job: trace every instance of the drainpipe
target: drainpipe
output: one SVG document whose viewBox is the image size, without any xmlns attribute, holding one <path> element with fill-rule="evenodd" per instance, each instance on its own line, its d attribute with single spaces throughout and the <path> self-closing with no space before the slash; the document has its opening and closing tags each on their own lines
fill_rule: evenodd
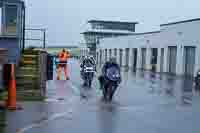
<svg viewBox="0 0 200 133">
<path fill-rule="evenodd" d="M 25 5 L 23 9 L 24 10 L 23 23 L 23 40 L 22 49 L 22 53 L 24 53 L 25 45 L 25 17 L 26 19 L 25 15 L 26 15 Z"/>
<path fill-rule="evenodd" d="M 44 28 L 43 33 L 43 49 L 47 48 L 46 47 L 46 30 Z"/>
</svg>

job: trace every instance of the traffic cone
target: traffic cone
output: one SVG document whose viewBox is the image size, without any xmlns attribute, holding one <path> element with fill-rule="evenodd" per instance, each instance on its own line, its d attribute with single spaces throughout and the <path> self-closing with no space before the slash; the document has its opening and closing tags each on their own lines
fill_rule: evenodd
<svg viewBox="0 0 200 133">
<path fill-rule="evenodd" d="M 16 100 L 16 87 L 15 72 L 15 68 L 14 64 L 11 64 L 11 76 L 9 82 L 8 95 L 7 106 L 9 110 L 16 110 L 17 109 Z"/>
</svg>

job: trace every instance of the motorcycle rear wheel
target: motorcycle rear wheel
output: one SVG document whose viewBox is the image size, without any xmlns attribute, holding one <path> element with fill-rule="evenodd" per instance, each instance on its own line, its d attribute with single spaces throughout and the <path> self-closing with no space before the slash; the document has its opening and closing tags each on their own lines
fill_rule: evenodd
<svg viewBox="0 0 200 133">
<path fill-rule="evenodd" d="M 92 84 L 92 80 L 89 80 L 88 83 L 88 87 L 90 87 L 91 89 Z"/>
</svg>

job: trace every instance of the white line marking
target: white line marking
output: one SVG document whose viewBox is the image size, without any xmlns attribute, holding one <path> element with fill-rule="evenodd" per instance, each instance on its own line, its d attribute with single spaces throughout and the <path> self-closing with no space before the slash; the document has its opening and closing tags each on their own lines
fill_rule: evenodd
<svg viewBox="0 0 200 133">
<path fill-rule="evenodd" d="M 67 115 L 72 113 L 72 111 L 67 111 L 69 112 L 59 113 L 55 114 L 50 117 L 47 119 L 42 120 L 37 123 L 34 123 L 28 126 L 18 130 L 17 133 L 25 133 L 25 132 L 34 128 L 42 126 L 44 124 L 54 120 L 57 119 L 67 116 Z"/>
<path fill-rule="evenodd" d="M 71 81 L 70 84 L 75 95 L 81 96 L 80 95 L 80 89 L 74 85 L 73 84 Z"/>
<path fill-rule="evenodd" d="M 42 126 L 44 124 L 57 119 L 64 117 L 68 115 L 70 115 L 74 112 L 73 111 L 71 107 L 67 112 L 60 113 L 56 113 L 46 119 L 44 119 L 40 121 L 37 123 L 36 122 L 29 125 L 23 128 L 19 129 L 18 129 L 16 133 L 24 133 L 34 128 Z M 71 103 L 75 100 L 76 96 L 72 96 L 69 100 L 70 104 Z M 77 92 L 79 89 L 71 83 L 71 85 L 72 89 L 76 89 Z M 50 98 L 49 100 L 51 101 Z"/>
</svg>

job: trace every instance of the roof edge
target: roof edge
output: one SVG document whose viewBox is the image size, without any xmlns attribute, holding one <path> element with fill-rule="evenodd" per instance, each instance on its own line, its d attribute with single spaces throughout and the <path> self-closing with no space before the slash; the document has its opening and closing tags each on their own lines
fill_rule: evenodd
<svg viewBox="0 0 200 133">
<path fill-rule="evenodd" d="M 75 46 L 71 45 L 73 46 L 47 46 L 47 48 L 78 48 L 80 46 Z"/>
<path fill-rule="evenodd" d="M 131 35 L 142 35 L 149 34 L 160 33 L 162 31 L 159 30 L 157 31 L 146 32 L 140 33 L 134 33 Z"/>
<path fill-rule="evenodd" d="M 130 34 L 130 35 L 133 34 L 134 36 L 134 31 L 132 34 L 130 31 L 130 33 L 116 32 L 106 32 L 100 31 L 102 32 L 98 31 L 86 31 L 84 32 L 79 33 L 82 34 L 87 34 L 91 33 L 104 34 L 125 34 L 123 35 Z"/>
<path fill-rule="evenodd" d="M 135 22 L 121 21 L 116 21 L 102 20 L 89 20 L 86 22 L 91 23 L 97 22 L 110 23 L 118 23 L 131 24 L 139 24 L 139 22 Z"/>
<path fill-rule="evenodd" d="M 162 24 L 159 26 L 165 26 L 178 24 L 190 22 L 196 21 L 200 21 L 200 18 L 194 18 L 196 19 L 191 19 L 180 21 L 167 23 L 166 24 Z"/>
</svg>

